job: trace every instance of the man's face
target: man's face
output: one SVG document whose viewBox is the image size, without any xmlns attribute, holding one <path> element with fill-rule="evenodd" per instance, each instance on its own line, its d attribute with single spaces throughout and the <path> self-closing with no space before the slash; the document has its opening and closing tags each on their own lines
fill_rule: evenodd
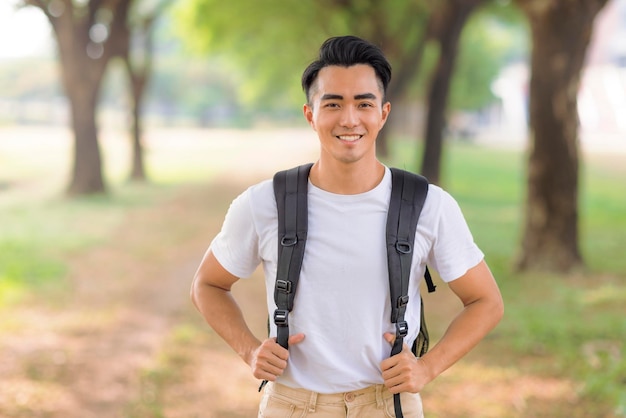
<svg viewBox="0 0 626 418">
<path fill-rule="evenodd" d="M 304 114 L 311 127 L 317 132 L 321 146 L 320 160 L 329 158 L 342 163 L 353 163 L 365 158 L 376 158 L 375 149 L 375 141 L 379 131 L 384 125 L 390 110 L 390 103 L 382 103 L 383 93 L 373 68 L 369 65 L 360 64 L 349 67 L 328 66 L 321 69 L 311 89 L 310 104 L 304 105 Z"/>
</svg>

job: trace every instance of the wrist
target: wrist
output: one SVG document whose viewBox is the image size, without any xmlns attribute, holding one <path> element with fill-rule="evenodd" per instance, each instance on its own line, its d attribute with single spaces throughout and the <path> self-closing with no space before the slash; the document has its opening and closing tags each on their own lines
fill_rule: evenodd
<svg viewBox="0 0 626 418">
<path fill-rule="evenodd" d="M 432 361 L 433 360 L 426 355 L 425 356 L 417 358 L 417 360 L 422 366 L 423 373 L 426 379 L 425 384 L 429 383 L 437 377 L 439 373 L 436 370 Z"/>
<path fill-rule="evenodd" d="M 255 354 L 258 350 L 261 345 L 261 342 L 255 338 L 247 340 L 239 347 L 236 351 L 242 360 L 247 364 L 251 366 L 254 362 Z"/>
</svg>

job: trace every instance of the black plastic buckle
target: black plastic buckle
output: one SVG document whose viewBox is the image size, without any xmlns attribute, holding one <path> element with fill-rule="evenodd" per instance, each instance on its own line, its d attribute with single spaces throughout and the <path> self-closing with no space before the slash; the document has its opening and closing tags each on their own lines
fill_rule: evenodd
<svg viewBox="0 0 626 418">
<path fill-rule="evenodd" d="M 288 326 L 288 316 L 289 312 L 288 310 L 276 309 L 274 313 L 274 323 L 278 326 Z"/>
<path fill-rule="evenodd" d="M 280 280 L 276 280 L 276 288 L 280 291 L 284 293 L 291 293 L 292 289 L 292 282 L 290 281 L 282 280 L 278 279 Z"/>
<path fill-rule="evenodd" d="M 395 245 L 396 250 L 400 253 L 403 254 L 409 254 L 412 252 L 412 248 L 411 244 L 407 241 L 397 241 Z"/>
<path fill-rule="evenodd" d="M 397 307 L 400 308 L 404 307 L 408 304 L 409 300 L 409 296 L 407 295 L 402 295 L 404 296 L 400 296 L 397 301 Z"/>
<path fill-rule="evenodd" d="M 401 321 L 397 323 L 396 324 L 396 336 L 404 338 L 408 333 L 408 323 L 405 321 Z"/>
<path fill-rule="evenodd" d="M 286 247 L 293 246 L 297 244 L 298 240 L 297 236 L 293 235 L 295 236 L 284 236 L 281 240 L 281 246 Z"/>
</svg>

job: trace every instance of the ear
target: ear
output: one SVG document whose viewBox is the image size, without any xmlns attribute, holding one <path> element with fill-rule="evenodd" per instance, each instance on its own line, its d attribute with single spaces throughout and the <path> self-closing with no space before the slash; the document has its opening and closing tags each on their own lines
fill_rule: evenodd
<svg viewBox="0 0 626 418">
<path fill-rule="evenodd" d="M 313 107 L 308 104 L 304 104 L 303 107 L 303 113 L 305 118 L 311 127 L 315 130 L 315 125 L 313 119 Z"/>
<path fill-rule="evenodd" d="M 389 115 L 391 109 L 391 105 L 390 102 L 385 102 L 382 107 L 381 118 L 381 128 L 383 127 L 386 122 Z"/>
</svg>

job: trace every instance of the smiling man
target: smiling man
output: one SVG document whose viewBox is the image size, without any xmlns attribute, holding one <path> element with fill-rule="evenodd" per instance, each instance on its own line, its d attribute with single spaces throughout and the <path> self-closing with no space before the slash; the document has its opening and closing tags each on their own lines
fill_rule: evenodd
<svg viewBox="0 0 626 418">
<path fill-rule="evenodd" d="M 252 186 L 233 201 L 220 232 L 212 242 L 196 273 L 191 290 L 192 301 L 212 328 L 231 346 L 250 367 L 254 377 L 267 381 L 258 417 L 380 417 L 401 416 L 394 406 L 394 394 L 398 394 L 405 417 L 423 417 L 420 390 L 473 348 L 499 321 L 503 313 L 502 297 L 494 280 L 455 200 L 438 186 L 430 185 L 416 230 L 405 318 L 409 326 L 402 352 L 390 357 L 389 353 L 396 334 L 396 326 L 392 322 L 385 231 L 392 182 L 390 169 L 377 160 L 375 142 L 389 115 L 391 106 L 384 96 L 391 77 L 391 67 L 378 47 L 355 36 L 330 38 L 321 47 L 319 57 L 303 72 L 302 83 L 307 100 L 303 110 L 306 119 L 319 138 L 321 154 L 309 171 L 307 194 L 308 208 L 308 232 L 296 297 L 289 318 L 288 350 L 276 342 L 277 326 L 271 323 L 270 337 L 260 340 L 251 333 L 231 292 L 232 285 L 241 278 L 249 277 L 260 263 L 264 265 L 268 312 L 273 312 L 278 308 L 272 297 L 276 286 L 278 235 L 277 205 L 271 180 Z M 426 264 L 434 268 L 464 306 L 449 326 L 443 338 L 425 355 L 416 358 L 409 348 L 417 337 L 420 321 L 419 278 L 423 276 Z"/>
<path fill-rule="evenodd" d="M 305 118 L 317 133 L 320 141 L 320 159 L 312 168 L 310 176 L 313 184 L 330 192 L 344 194 L 357 194 L 373 189 L 382 179 L 385 170 L 383 165 L 377 160 L 375 143 L 378 133 L 385 123 L 389 114 L 391 105 L 384 100 L 384 89 L 372 66 L 365 64 L 357 64 L 346 67 L 334 65 L 321 68 L 311 85 L 307 86 L 310 72 L 305 73 L 305 88 L 309 102 L 303 106 Z"/>
</svg>

